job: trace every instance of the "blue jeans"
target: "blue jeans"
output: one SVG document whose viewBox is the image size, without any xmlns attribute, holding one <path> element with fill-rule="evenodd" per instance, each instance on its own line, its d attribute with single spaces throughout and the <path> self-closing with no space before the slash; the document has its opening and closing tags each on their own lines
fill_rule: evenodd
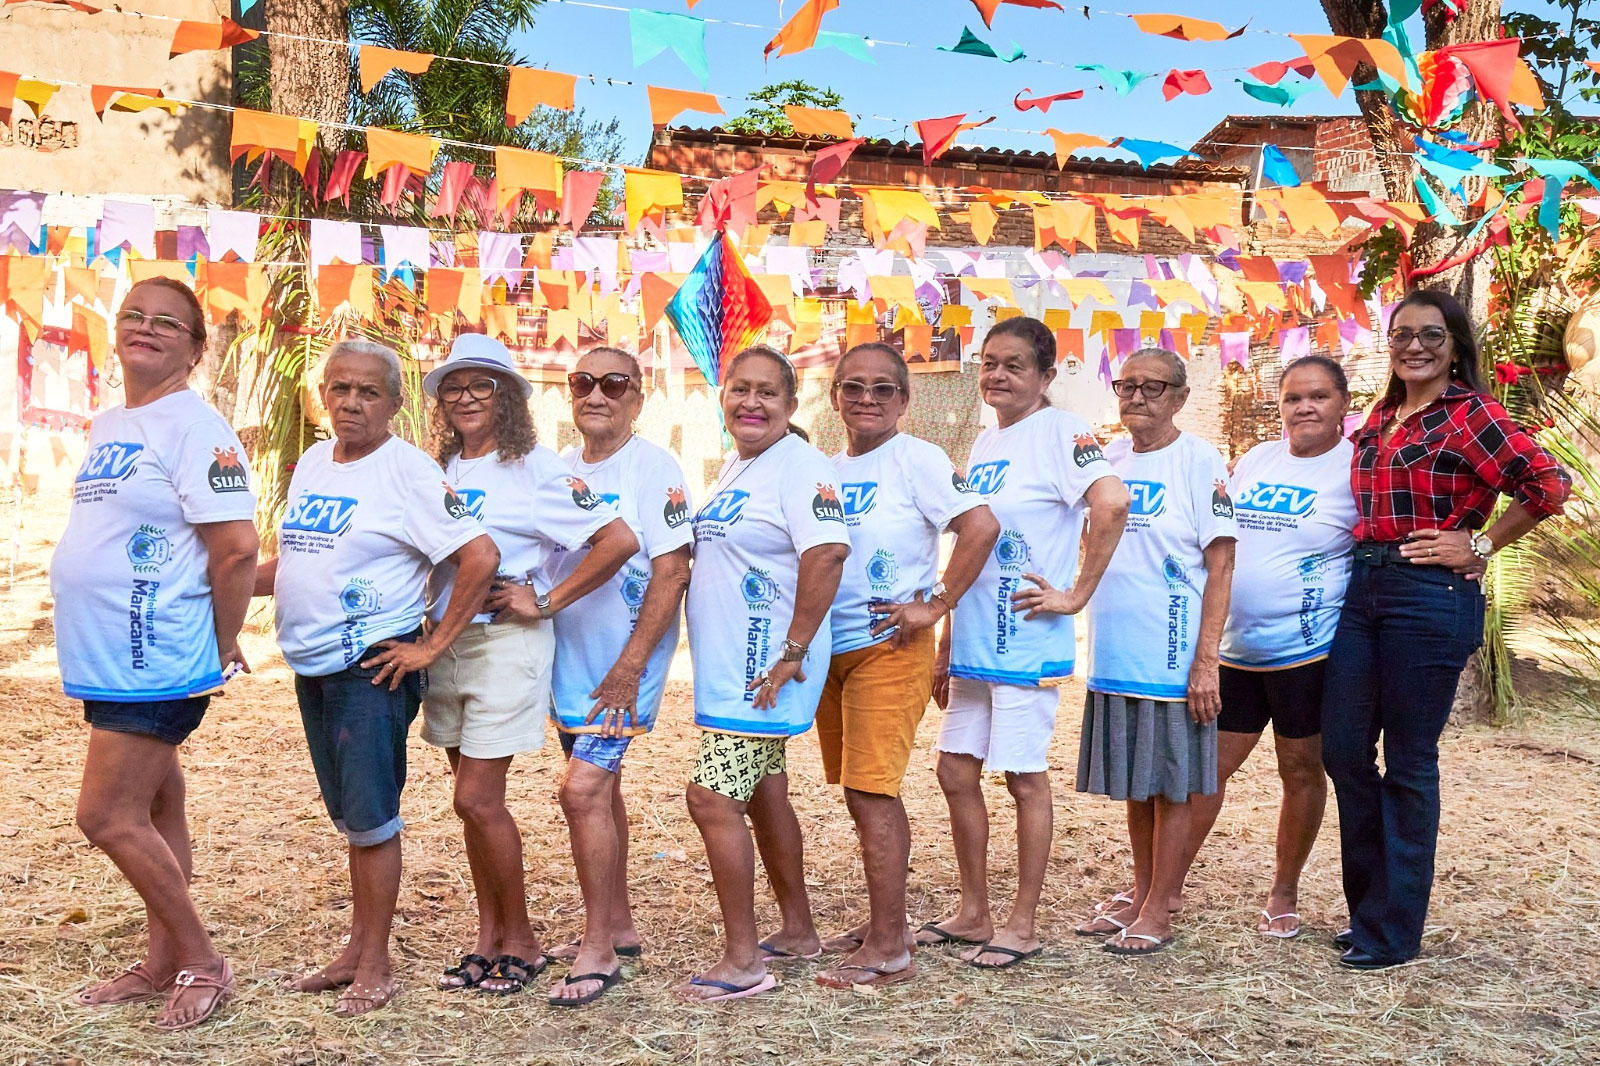
<svg viewBox="0 0 1600 1066">
<path fill-rule="evenodd" d="M 1461 670 L 1482 639 L 1485 601 L 1480 586 L 1446 569 L 1409 564 L 1371 565 L 1357 558 L 1327 665 L 1323 704 L 1322 758 L 1336 791 L 1340 821 L 1343 881 L 1355 946 L 1382 961 L 1399 962 L 1415 957 L 1419 951 L 1432 883 L 1440 810 L 1438 740 L 1447 722 Z M 1385 772 L 1379 773 L 1376 748 L 1382 738 Z"/>
</svg>

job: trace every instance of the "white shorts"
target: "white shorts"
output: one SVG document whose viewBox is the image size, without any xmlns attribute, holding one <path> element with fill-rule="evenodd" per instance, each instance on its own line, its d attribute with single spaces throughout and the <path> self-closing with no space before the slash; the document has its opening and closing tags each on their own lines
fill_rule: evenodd
<svg viewBox="0 0 1600 1066">
<path fill-rule="evenodd" d="M 477 759 L 495 759 L 542 748 L 550 700 L 555 641 L 551 622 L 543 620 L 532 623 L 471 623 L 428 670 L 429 683 L 424 697 L 422 738 L 431 745 L 459 749 L 461 755 Z"/>
<path fill-rule="evenodd" d="M 1056 722 L 1060 691 L 1054 686 L 1019 686 L 952 677 L 949 683 L 949 699 L 936 745 L 938 751 L 981 758 L 990 772 L 1036 773 L 1048 770 L 1047 757 Z"/>
</svg>

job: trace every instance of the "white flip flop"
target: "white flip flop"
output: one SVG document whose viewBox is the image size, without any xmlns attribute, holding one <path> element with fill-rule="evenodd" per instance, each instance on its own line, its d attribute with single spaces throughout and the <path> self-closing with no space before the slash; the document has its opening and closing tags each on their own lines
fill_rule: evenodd
<svg viewBox="0 0 1600 1066">
<path fill-rule="evenodd" d="M 1300 914 L 1293 912 L 1286 912 L 1280 915 L 1274 916 L 1264 909 L 1259 913 L 1268 921 L 1269 929 L 1257 931 L 1264 937 L 1279 939 L 1291 939 L 1296 937 L 1301 933 Z M 1280 931 L 1272 930 L 1270 926 L 1272 922 L 1293 917 L 1297 923 L 1296 927 L 1290 931 Z"/>
</svg>

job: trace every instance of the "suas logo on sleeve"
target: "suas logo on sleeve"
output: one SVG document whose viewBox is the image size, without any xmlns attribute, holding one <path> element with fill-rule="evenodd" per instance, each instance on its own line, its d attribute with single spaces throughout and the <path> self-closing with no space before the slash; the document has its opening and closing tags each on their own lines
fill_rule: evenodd
<svg viewBox="0 0 1600 1066">
<path fill-rule="evenodd" d="M 349 527 L 359 502 L 353 498 L 322 495 L 305 491 L 286 511 L 282 524 L 283 529 L 336 535 L 344 533 Z"/>
<path fill-rule="evenodd" d="M 248 476 L 244 464 L 240 459 L 235 448 L 213 448 L 214 459 L 208 469 L 208 482 L 211 490 L 215 493 L 248 491 Z"/>
<path fill-rule="evenodd" d="M 1103 460 L 1104 456 L 1100 444 L 1095 436 L 1089 433 L 1075 435 L 1072 458 L 1076 466 L 1081 469 L 1093 462 Z"/>
<path fill-rule="evenodd" d="M 137 459 L 144 449 L 144 444 L 135 442 L 112 442 L 97 444 L 89 453 L 75 479 L 78 483 L 106 480 L 118 480 L 131 476 L 136 467 Z"/>
<path fill-rule="evenodd" d="M 591 511 L 602 503 L 602 498 L 593 492 L 582 479 L 575 477 L 568 477 L 564 479 L 571 491 L 574 502 L 579 506 Z"/>
<path fill-rule="evenodd" d="M 837 490 L 831 485 L 824 483 L 816 483 L 817 492 L 812 502 L 813 514 L 820 520 L 826 520 L 844 523 L 845 514 L 839 500 Z"/>
<path fill-rule="evenodd" d="M 1010 460 L 998 460 L 973 466 L 969 471 L 966 480 L 971 489 L 986 497 L 993 494 L 1003 486 Z"/>
<path fill-rule="evenodd" d="M 952 469 L 952 484 L 956 491 L 962 493 L 970 493 L 974 491 L 972 487 L 967 480 L 958 472 Z"/>
<path fill-rule="evenodd" d="M 689 513 L 686 494 L 683 486 L 673 486 L 666 490 L 667 501 L 663 509 L 663 516 L 668 528 L 677 528 L 689 519 Z"/>
<path fill-rule="evenodd" d="M 459 495 L 455 491 L 447 482 L 441 481 L 444 491 L 443 502 L 445 511 L 452 519 L 461 520 L 473 516 L 470 504 Z"/>
<path fill-rule="evenodd" d="M 878 483 L 874 482 L 864 482 L 860 483 L 843 483 L 840 487 L 840 495 L 846 516 L 857 516 L 871 511 L 875 505 Z"/>
<path fill-rule="evenodd" d="M 1234 504 L 1228 492 L 1226 484 L 1222 479 L 1215 479 L 1212 500 L 1212 513 L 1215 518 L 1234 518 Z"/>
</svg>

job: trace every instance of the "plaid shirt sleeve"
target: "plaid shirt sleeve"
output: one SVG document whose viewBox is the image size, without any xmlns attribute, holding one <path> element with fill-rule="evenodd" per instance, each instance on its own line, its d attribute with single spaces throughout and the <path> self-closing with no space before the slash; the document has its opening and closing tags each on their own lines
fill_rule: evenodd
<svg viewBox="0 0 1600 1066">
<path fill-rule="evenodd" d="M 1356 434 L 1352 486 L 1360 511 L 1356 539 L 1395 542 L 1420 529 L 1481 529 L 1500 494 L 1507 493 L 1538 519 L 1560 512 L 1572 486 L 1568 475 L 1492 398 L 1453 383 L 1438 400 L 1407 420 L 1394 437 L 1385 442 L 1381 428 L 1393 412 L 1394 404 L 1380 404 Z"/>
</svg>

